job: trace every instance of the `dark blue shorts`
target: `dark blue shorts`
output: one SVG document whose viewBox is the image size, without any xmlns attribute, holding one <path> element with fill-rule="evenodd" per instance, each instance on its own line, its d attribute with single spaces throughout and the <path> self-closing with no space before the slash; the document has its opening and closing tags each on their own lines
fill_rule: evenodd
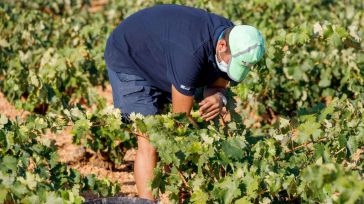
<svg viewBox="0 0 364 204">
<path fill-rule="evenodd" d="M 160 90 L 156 87 L 152 87 L 146 80 L 139 76 L 135 75 L 118 72 L 116 72 L 108 68 L 108 73 L 109 79 L 112 89 L 112 93 L 113 97 L 114 107 L 120 109 L 122 113 L 123 121 L 126 122 L 129 120 L 129 116 L 131 112 L 139 113 L 143 115 L 153 115 L 161 113 L 162 109 L 163 109 L 165 104 L 171 102 L 171 94 Z"/>
</svg>

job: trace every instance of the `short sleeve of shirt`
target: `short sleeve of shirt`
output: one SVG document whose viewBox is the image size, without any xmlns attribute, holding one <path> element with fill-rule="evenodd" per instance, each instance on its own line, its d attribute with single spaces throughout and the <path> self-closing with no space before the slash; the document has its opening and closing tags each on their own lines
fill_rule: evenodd
<svg viewBox="0 0 364 204">
<path fill-rule="evenodd" d="M 178 46 L 170 46 L 169 52 L 167 54 L 167 76 L 171 82 L 179 92 L 185 95 L 189 96 L 193 96 L 196 90 L 199 77 L 202 69 L 198 59 L 199 56 L 195 56 L 194 53 L 189 53 Z"/>
</svg>

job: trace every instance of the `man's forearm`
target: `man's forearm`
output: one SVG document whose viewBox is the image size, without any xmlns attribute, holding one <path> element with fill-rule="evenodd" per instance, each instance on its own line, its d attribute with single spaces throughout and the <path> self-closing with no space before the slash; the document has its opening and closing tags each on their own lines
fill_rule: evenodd
<svg viewBox="0 0 364 204">
<path fill-rule="evenodd" d="M 185 112 L 189 116 L 193 105 L 193 96 L 188 96 L 184 95 L 181 93 L 172 85 L 172 111 L 175 113 L 180 113 Z"/>
<path fill-rule="evenodd" d="M 213 83 L 206 87 L 205 86 L 204 93 L 204 98 L 205 98 L 214 94 L 217 92 L 219 92 L 224 96 L 226 97 L 227 90 L 226 90 L 229 86 L 230 82 L 227 80 L 221 77 L 218 78 L 218 79 L 213 82 Z"/>
<path fill-rule="evenodd" d="M 224 88 L 209 87 L 205 87 L 204 89 L 203 96 L 205 98 L 214 94 L 218 92 L 219 92 L 225 96 L 226 96 L 227 90 Z"/>
</svg>

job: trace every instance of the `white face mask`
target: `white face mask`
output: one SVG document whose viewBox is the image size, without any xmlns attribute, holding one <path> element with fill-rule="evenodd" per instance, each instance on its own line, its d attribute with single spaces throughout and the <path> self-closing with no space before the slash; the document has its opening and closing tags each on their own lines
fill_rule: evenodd
<svg viewBox="0 0 364 204">
<path fill-rule="evenodd" d="M 217 56 L 215 53 L 215 59 L 218 66 L 220 70 L 226 73 L 227 73 L 228 65 L 225 61 L 221 60 L 221 62 L 218 61 Z"/>
</svg>

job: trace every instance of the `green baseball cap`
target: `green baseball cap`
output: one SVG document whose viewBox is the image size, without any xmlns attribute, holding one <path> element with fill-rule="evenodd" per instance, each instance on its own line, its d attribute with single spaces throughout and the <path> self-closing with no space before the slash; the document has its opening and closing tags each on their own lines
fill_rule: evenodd
<svg viewBox="0 0 364 204">
<path fill-rule="evenodd" d="M 264 39 L 262 35 L 255 27 L 247 25 L 237 25 L 232 28 L 229 35 L 229 45 L 231 53 L 231 59 L 227 71 L 228 76 L 233 80 L 237 82 L 240 82 L 245 79 L 251 67 L 259 61 L 263 57 L 265 50 L 265 46 Z"/>
</svg>

